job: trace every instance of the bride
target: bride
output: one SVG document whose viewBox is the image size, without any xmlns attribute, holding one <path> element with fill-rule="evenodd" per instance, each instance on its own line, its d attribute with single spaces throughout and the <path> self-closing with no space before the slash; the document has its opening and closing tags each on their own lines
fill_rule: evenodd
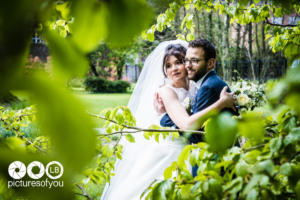
<svg viewBox="0 0 300 200">
<path fill-rule="evenodd" d="M 194 82 L 188 80 L 187 74 L 184 64 L 187 42 L 178 40 L 161 42 L 150 55 L 146 59 L 143 69 L 128 105 L 137 122 L 137 126 L 145 128 L 153 124 L 159 124 L 159 116 L 157 115 L 153 106 L 153 100 L 156 90 L 161 97 L 168 113 L 172 120 L 180 127 L 188 128 L 202 116 L 213 109 L 220 110 L 225 107 L 231 107 L 234 102 L 232 95 L 223 90 L 218 101 L 206 109 L 191 116 L 189 116 L 182 104 L 187 97 L 194 101 L 196 94 L 196 87 Z M 164 170 L 174 161 L 176 161 L 185 144 L 179 139 L 172 140 L 171 136 L 164 139 L 160 138 L 158 143 L 154 139 L 146 140 L 142 134 L 137 133 L 135 136 L 135 143 L 130 143 L 124 139 L 120 140 L 124 148 L 121 160 L 117 162 L 115 170 L 115 175 L 105 189 L 101 198 L 103 200 L 135 200 L 139 199 L 144 190 L 150 185 L 153 180 L 162 180 Z"/>
</svg>

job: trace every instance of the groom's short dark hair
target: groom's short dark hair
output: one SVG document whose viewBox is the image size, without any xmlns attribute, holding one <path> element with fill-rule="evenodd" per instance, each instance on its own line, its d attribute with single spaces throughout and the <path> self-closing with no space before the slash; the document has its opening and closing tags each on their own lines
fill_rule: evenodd
<svg viewBox="0 0 300 200">
<path fill-rule="evenodd" d="M 205 55 L 205 60 L 207 61 L 211 58 L 216 58 L 216 50 L 214 46 L 211 42 L 206 39 L 197 39 L 199 40 L 194 40 L 190 42 L 189 43 L 188 47 L 197 48 L 203 48 Z"/>
</svg>

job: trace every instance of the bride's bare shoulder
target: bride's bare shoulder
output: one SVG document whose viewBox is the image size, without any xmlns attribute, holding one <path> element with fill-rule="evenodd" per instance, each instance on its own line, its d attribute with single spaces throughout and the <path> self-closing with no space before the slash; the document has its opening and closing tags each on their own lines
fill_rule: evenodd
<svg viewBox="0 0 300 200">
<path fill-rule="evenodd" d="M 165 85 L 161 87 L 158 89 L 158 91 L 159 95 L 163 97 L 163 96 L 165 97 L 169 97 L 177 94 L 175 92 L 169 85 Z"/>
</svg>

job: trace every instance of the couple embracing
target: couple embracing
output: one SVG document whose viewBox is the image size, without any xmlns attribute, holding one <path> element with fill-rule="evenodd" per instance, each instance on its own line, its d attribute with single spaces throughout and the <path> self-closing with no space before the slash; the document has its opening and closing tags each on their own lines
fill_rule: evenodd
<svg viewBox="0 0 300 200">
<path fill-rule="evenodd" d="M 183 129 L 188 129 L 197 123 L 197 126 L 202 126 L 196 121 L 212 110 L 222 111 L 227 109 L 233 113 L 235 112 L 234 104 L 236 100 L 226 84 L 216 73 L 213 69 L 216 61 L 216 51 L 214 46 L 206 39 L 199 39 L 188 43 L 180 40 L 168 41 L 160 43 L 146 59 L 143 69 L 128 105 L 136 119 L 137 126 L 142 127 L 147 127 L 153 124 L 159 124 L 166 127 L 173 127 Z M 111 180 L 110 184 L 105 187 L 101 200 L 135 200 L 139 199 L 144 190 L 150 185 L 153 180 L 162 180 L 164 170 L 174 162 L 177 158 L 186 144 L 180 138 L 174 140 L 171 136 L 166 138 L 160 138 L 158 143 L 153 139 L 147 140 L 140 134 L 135 134 L 135 143 L 130 143 L 122 138 L 121 143 L 123 146 L 123 159 L 117 162 L 115 170 L 115 175 Z M 197 143 L 203 140 L 200 135 L 191 135 L 189 138 L 189 143 Z M 191 100 L 191 112 L 190 114 L 184 105 L 186 98 Z M 197 173 L 197 166 L 192 166 L 192 173 L 195 177 Z M 166 112 L 160 117 L 162 112 Z"/>
</svg>

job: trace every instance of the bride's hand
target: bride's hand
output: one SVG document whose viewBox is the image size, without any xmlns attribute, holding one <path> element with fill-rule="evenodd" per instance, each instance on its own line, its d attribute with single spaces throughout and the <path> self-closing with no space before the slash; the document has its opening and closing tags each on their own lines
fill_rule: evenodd
<svg viewBox="0 0 300 200">
<path fill-rule="evenodd" d="M 235 112 L 236 110 L 235 105 L 237 102 L 237 100 L 234 94 L 232 93 L 234 92 L 229 93 L 227 92 L 227 88 L 229 87 L 225 86 L 222 90 L 220 94 L 220 99 L 219 99 L 223 108 L 230 108 L 234 110 Z"/>
<path fill-rule="evenodd" d="M 155 92 L 153 103 L 154 108 L 158 115 L 160 115 L 166 112 L 165 107 L 163 103 L 162 99 L 159 95 L 158 92 Z"/>
</svg>

